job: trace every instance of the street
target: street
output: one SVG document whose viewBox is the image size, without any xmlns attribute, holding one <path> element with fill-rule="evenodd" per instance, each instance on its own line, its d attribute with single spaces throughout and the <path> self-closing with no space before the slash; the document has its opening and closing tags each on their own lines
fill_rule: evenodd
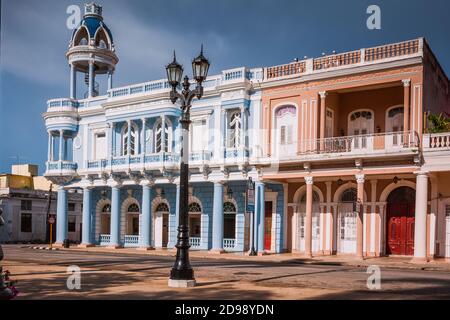
<svg viewBox="0 0 450 320">
<path fill-rule="evenodd" d="M 36 250 L 15 245 L 6 245 L 4 248 L 5 258 L 2 262 L 5 270 L 10 270 L 13 279 L 18 281 L 16 286 L 20 293 L 16 299 L 253 299 L 450 299 L 450 273 L 442 271 L 430 271 L 381 268 L 381 290 L 368 290 L 367 285 L 368 274 L 366 267 L 317 264 L 304 264 L 294 259 L 282 262 L 260 261 L 235 261 L 218 258 L 214 256 L 210 258 L 191 258 L 191 263 L 195 271 L 197 286 L 191 289 L 174 289 L 167 286 L 168 275 L 175 257 L 170 256 L 144 255 L 122 253 Z M 68 266 L 78 266 L 81 270 L 81 289 L 68 290 L 67 280 L 70 275 L 67 271 Z"/>
</svg>

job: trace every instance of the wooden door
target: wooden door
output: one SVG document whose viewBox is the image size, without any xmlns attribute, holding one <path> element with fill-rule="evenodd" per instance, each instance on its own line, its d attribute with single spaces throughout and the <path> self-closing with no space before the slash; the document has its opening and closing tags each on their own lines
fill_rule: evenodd
<svg viewBox="0 0 450 320">
<path fill-rule="evenodd" d="M 270 251 L 271 249 L 271 243 L 272 237 L 271 239 L 272 227 L 272 202 L 265 202 L 265 211 L 264 232 L 264 250 Z"/>
<path fill-rule="evenodd" d="M 414 251 L 414 226 L 415 222 L 414 211 L 414 206 L 411 204 L 394 203 L 388 205 L 387 218 L 387 253 L 397 255 L 413 255 Z"/>
</svg>

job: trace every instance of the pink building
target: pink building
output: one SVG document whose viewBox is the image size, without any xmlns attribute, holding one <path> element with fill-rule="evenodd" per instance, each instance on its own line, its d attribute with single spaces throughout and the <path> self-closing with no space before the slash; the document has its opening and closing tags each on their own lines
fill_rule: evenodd
<svg viewBox="0 0 450 320">
<path fill-rule="evenodd" d="M 284 239 L 287 250 L 308 255 L 352 254 L 358 257 L 390 255 L 414 256 L 415 260 L 431 259 L 435 257 L 450 257 L 450 132 L 430 133 L 433 129 L 427 119 L 430 114 L 450 113 L 449 92 L 449 81 L 424 38 L 300 61 L 264 69 L 264 80 L 261 84 L 262 92 L 262 111 L 261 156 L 258 162 L 263 181 L 283 184 L 288 205 Z M 266 227 L 266 238 L 270 238 L 271 227 Z M 266 214 L 264 223 L 271 224 L 270 216 Z"/>
</svg>

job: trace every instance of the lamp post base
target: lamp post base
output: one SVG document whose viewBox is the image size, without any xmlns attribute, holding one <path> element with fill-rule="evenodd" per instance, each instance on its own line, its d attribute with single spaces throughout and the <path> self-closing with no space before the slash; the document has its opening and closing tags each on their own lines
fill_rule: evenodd
<svg viewBox="0 0 450 320">
<path fill-rule="evenodd" d="M 168 281 L 168 285 L 169 287 L 178 288 L 188 288 L 193 287 L 196 285 L 196 281 L 195 279 L 189 280 L 179 280 L 169 279 Z"/>
</svg>

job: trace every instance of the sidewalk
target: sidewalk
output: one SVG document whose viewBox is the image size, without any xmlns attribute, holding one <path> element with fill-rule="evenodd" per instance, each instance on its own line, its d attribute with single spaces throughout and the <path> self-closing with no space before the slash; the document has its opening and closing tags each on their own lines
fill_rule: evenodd
<svg viewBox="0 0 450 320">
<path fill-rule="evenodd" d="M 233 261 L 260 261 L 276 263 L 292 263 L 314 265 L 334 265 L 360 267 L 365 267 L 373 265 L 386 268 L 422 270 L 431 271 L 446 271 L 450 272 L 450 263 L 444 259 L 436 259 L 426 263 L 412 263 L 410 257 L 371 257 L 360 260 L 354 257 L 341 255 L 323 256 L 318 256 L 311 258 L 307 258 L 300 254 L 293 253 L 273 254 L 261 256 L 249 256 L 243 253 L 235 253 L 213 254 L 203 251 L 190 250 L 190 257 L 206 259 L 221 259 Z M 82 248 L 74 246 L 68 248 L 58 248 L 59 251 L 68 251 L 116 254 L 146 255 L 153 256 L 170 256 L 175 257 L 176 252 L 175 249 L 160 249 L 148 251 L 142 251 L 135 248 L 128 248 L 112 249 L 104 247 L 96 247 Z M 44 250 L 49 250 L 49 246 L 22 246 L 20 247 L 37 248 Z"/>
</svg>

